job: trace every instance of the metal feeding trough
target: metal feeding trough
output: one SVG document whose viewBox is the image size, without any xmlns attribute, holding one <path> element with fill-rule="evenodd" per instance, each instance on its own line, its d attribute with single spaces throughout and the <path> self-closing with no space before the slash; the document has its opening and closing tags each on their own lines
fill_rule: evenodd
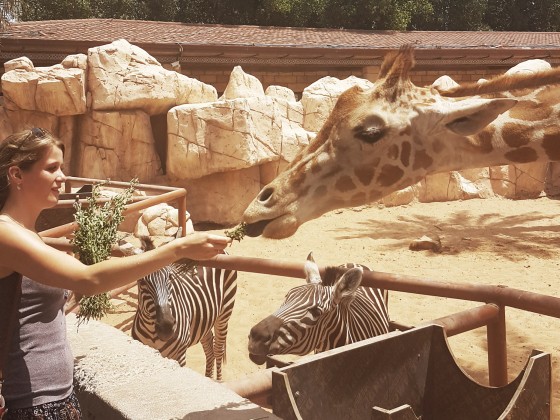
<svg viewBox="0 0 560 420">
<path fill-rule="evenodd" d="M 480 385 L 465 374 L 457 364 L 450 350 L 442 326 L 429 325 L 402 332 L 395 332 L 304 358 L 293 364 L 274 371 L 272 375 L 272 405 L 273 413 L 285 420 L 294 419 L 353 419 L 444 420 L 549 419 L 551 396 L 551 361 L 550 354 L 534 350 L 525 367 L 515 380 L 503 387 L 491 387 Z"/>
</svg>

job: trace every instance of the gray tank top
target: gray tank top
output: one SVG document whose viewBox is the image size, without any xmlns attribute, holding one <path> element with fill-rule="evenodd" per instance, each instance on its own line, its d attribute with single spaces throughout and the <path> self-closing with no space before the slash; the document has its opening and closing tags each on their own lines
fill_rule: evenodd
<svg viewBox="0 0 560 420">
<path fill-rule="evenodd" d="M 67 294 L 65 290 L 47 286 L 23 276 L 21 301 L 19 307 L 19 329 L 16 324 L 4 371 L 4 382 L 2 393 L 6 400 L 7 408 L 25 408 L 63 399 L 71 395 L 73 379 L 73 358 L 66 336 L 66 326 L 64 308 Z M 0 279 L 0 293 L 5 293 L 2 286 L 2 279 Z"/>
</svg>

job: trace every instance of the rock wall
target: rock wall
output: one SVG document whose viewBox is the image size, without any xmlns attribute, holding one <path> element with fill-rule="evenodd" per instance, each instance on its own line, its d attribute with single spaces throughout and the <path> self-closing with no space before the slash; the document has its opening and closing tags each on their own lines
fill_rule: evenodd
<svg viewBox="0 0 560 420">
<path fill-rule="evenodd" d="M 109 44 L 89 49 L 88 53 L 69 56 L 60 64 L 50 67 L 35 67 L 28 58 L 22 57 L 5 63 L 5 72 L 2 77 L 3 103 L 0 107 L 0 137 L 33 126 L 43 127 L 62 139 L 66 147 L 65 164 L 68 175 L 125 181 L 138 177 L 140 182 L 183 187 L 188 191 L 188 210 L 193 221 L 232 225 L 238 223 L 245 208 L 255 195 L 287 165 L 297 152 L 315 136 L 343 91 L 355 85 L 372 86 L 370 81 L 352 76 L 342 80 L 332 77 L 324 77 L 304 89 L 301 100 L 296 101 L 294 92 L 283 86 L 269 86 L 265 89 L 260 81 L 237 66 L 233 70 L 223 95 L 219 97 L 214 87 L 165 68 L 146 52 L 123 39 Z M 546 163 L 486 168 L 430 176 L 413 186 L 397 192 L 382 200 L 383 205 L 399 205 L 417 201 L 442 201 L 499 195 L 509 198 L 535 197 L 556 189 L 557 169 Z M 535 64 L 518 66 L 510 71 L 533 71 L 534 66 L 547 66 L 540 60 Z M 451 79 L 442 78 L 433 83 L 453 83 Z"/>
</svg>

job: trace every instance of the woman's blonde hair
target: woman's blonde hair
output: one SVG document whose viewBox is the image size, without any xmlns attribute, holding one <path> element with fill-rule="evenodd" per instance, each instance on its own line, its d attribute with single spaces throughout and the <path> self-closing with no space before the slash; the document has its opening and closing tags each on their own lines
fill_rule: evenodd
<svg viewBox="0 0 560 420">
<path fill-rule="evenodd" d="M 35 127 L 31 129 L 12 134 L 0 143 L 0 210 L 2 209 L 9 195 L 9 184 L 8 171 L 10 167 L 15 166 L 19 167 L 23 171 L 29 170 L 31 166 L 42 158 L 47 150 L 52 146 L 57 146 L 64 154 L 64 144 L 45 129 Z"/>
</svg>

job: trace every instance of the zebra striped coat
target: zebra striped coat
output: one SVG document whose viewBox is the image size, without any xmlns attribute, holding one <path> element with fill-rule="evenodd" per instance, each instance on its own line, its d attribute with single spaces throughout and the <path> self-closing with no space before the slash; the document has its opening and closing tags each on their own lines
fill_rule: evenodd
<svg viewBox="0 0 560 420">
<path fill-rule="evenodd" d="M 222 380 L 222 364 L 226 359 L 226 343 L 228 324 L 234 306 L 237 287 L 237 272 L 200 266 L 193 269 L 189 264 L 173 263 L 143 278 L 138 281 L 138 307 L 133 321 L 132 334 L 133 338 L 157 350 L 165 357 L 177 360 L 181 366 L 185 366 L 187 348 L 201 342 L 205 354 L 206 362 L 205 376 L 213 377 L 215 361 L 216 367 L 216 380 Z M 154 249 L 151 241 L 143 237 L 143 248 Z"/>
<path fill-rule="evenodd" d="M 304 355 L 314 351 L 319 352 L 355 342 L 389 332 L 388 299 L 387 291 L 374 288 L 360 286 L 363 272 L 367 267 L 356 264 L 348 264 L 338 267 L 328 267 L 322 280 L 319 274 L 319 270 L 310 253 L 305 266 L 307 284 L 293 288 L 287 294 L 285 300 L 278 310 L 252 327 L 250 331 L 248 347 L 249 357 L 254 363 L 263 364 L 267 355 L 284 354 Z"/>
</svg>

